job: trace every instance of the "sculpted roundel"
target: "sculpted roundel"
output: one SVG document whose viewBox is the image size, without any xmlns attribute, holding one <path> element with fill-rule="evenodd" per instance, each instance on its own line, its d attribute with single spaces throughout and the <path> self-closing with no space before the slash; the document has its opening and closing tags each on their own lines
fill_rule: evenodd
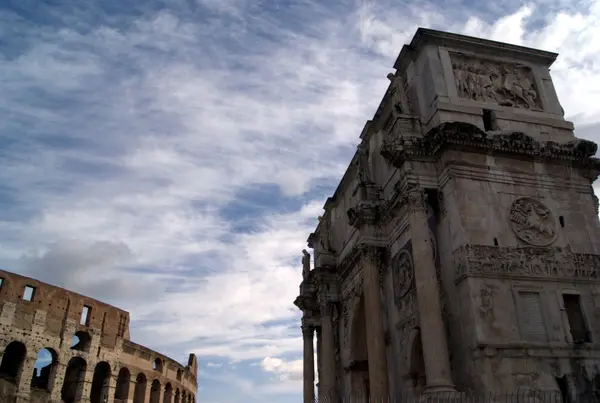
<svg viewBox="0 0 600 403">
<path fill-rule="evenodd" d="M 413 282 L 413 268 L 412 259 L 408 251 L 402 250 L 394 259 L 393 272 L 393 276 L 395 295 L 398 300 L 407 294 L 411 287 Z"/>
<path fill-rule="evenodd" d="M 552 243 L 556 240 L 557 234 L 556 221 L 550 209 L 538 200 L 527 197 L 523 197 L 514 201 L 510 208 L 509 219 L 513 230 L 520 239 L 532 245 L 539 246 L 546 246 Z"/>
</svg>

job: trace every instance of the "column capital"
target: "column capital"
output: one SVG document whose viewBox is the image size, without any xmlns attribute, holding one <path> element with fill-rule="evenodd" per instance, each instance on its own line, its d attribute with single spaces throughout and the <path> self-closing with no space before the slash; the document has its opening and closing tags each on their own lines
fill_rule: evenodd
<svg viewBox="0 0 600 403">
<path fill-rule="evenodd" d="M 306 323 L 302 323 L 301 327 L 303 336 L 305 338 L 313 338 L 315 329 L 315 328 L 316 327 L 311 324 Z"/>
</svg>

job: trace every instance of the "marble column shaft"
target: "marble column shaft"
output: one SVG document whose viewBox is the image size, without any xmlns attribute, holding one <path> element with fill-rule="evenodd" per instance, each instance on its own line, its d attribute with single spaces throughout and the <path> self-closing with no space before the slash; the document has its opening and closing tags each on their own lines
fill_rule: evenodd
<svg viewBox="0 0 600 403">
<path fill-rule="evenodd" d="M 327 301 L 322 303 L 321 310 L 321 344 L 319 354 L 322 354 L 321 364 L 322 370 L 319 374 L 319 391 L 320 401 L 325 401 L 333 403 L 337 403 L 336 379 L 335 350 L 333 320 L 333 302 Z M 326 400 L 322 400 L 324 395 Z"/>
<path fill-rule="evenodd" d="M 381 294 L 378 253 L 377 249 L 373 248 L 368 250 L 362 258 L 363 284 L 363 288 L 366 317 L 366 329 L 369 378 L 370 400 L 374 402 L 387 402 L 389 399 L 389 386 L 383 315 L 381 300 Z"/>
<path fill-rule="evenodd" d="M 303 366 L 303 374 L 304 396 L 304 403 L 315 403 L 314 384 L 315 377 L 314 360 L 314 328 L 309 325 L 303 325 L 302 329 L 304 345 Z"/>
<path fill-rule="evenodd" d="M 409 222 L 412 245 L 413 270 L 419 314 L 420 330 L 426 374 L 426 392 L 447 391 L 454 390 L 450 371 L 449 356 L 445 329 L 442 317 L 439 286 L 437 278 L 434 258 L 427 217 L 427 205 L 426 196 L 423 189 L 413 189 L 409 194 Z"/>
</svg>

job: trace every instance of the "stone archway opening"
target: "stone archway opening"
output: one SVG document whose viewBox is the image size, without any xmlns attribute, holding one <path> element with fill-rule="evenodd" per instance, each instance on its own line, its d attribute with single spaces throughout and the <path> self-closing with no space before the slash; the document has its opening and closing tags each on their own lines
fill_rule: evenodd
<svg viewBox="0 0 600 403">
<path fill-rule="evenodd" d="M 159 403 L 160 400 L 161 386 L 160 382 L 156 379 L 152 382 L 150 393 L 150 398 L 149 402 L 152 403 Z"/>
<path fill-rule="evenodd" d="M 102 361 L 97 364 L 94 371 L 90 395 L 90 403 L 103 403 L 108 401 L 109 391 L 109 382 L 111 374 L 111 370 L 110 365 L 106 362 Z"/>
<path fill-rule="evenodd" d="M 173 389 L 171 383 L 167 383 L 165 387 L 163 399 L 163 403 L 172 403 Z"/>
<path fill-rule="evenodd" d="M 61 396 L 64 403 L 74 403 L 81 399 L 82 395 L 87 365 L 86 361 L 80 357 L 74 357 L 68 362 L 63 385 L 61 392 Z"/>
<path fill-rule="evenodd" d="M 74 335 L 72 340 L 71 347 L 72 350 L 76 350 L 86 352 L 90 352 L 91 343 L 92 339 L 89 333 L 84 331 L 77 331 Z"/>
<path fill-rule="evenodd" d="M 17 380 L 21 373 L 27 352 L 25 345 L 22 342 L 14 341 L 6 345 L 0 366 L 0 378 L 16 384 Z"/>
<path fill-rule="evenodd" d="M 118 375 L 117 380 L 114 397 L 115 403 L 126 403 L 129 395 L 129 391 L 131 376 L 130 371 L 125 367 L 120 370 Z"/>
<path fill-rule="evenodd" d="M 54 379 L 58 355 L 52 348 L 44 348 L 38 353 L 36 361 L 34 365 L 34 370 L 31 382 L 31 388 L 47 391 L 49 391 L 51 383 L 53 383 Z"/>
<path fill-rule="evenodd" d="M 426 375 L 422 341 L 421 338 L 421 333 L 419 328 L 415 328 L 413 334 L 412 342 L 410 346 L 409 365 L 409 376 L 412 382 L 412 387 L 416 394 L 421 394 L 424 390 L 426 386 Z"/>
<path fill-rule="evenodd" d="M 137 375 L 136 379 L 136 383 L 134 392 L 134 396 L 133 403 L 144 403 L 145 401 L 146 387 L 147 380 L 144 374 L 142 373 L 141 373 Z"/>
<path fill-rule="evenodd" d="M 350 360 L 348 369 L 350 376 L 352 398 L 361 401 L 368 399 L 370 394 L 368 364 L 367 342 L 366 329 L 366 321 L 364 301 L 362 294 L 354 311 L 351 327 L 350 340 Z"/>
</svg>

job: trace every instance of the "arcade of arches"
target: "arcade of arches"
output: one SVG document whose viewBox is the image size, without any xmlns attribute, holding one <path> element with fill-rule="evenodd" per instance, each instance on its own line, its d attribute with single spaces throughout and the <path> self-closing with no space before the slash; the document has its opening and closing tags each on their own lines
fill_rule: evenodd
<svg viewBox="0 0 600 403">
<path fill-rule="evenodd" d="M 164 384 L 157 379 L 150 379 L 142 372 L 133 375 L 128 367 L 124 366 L 113 372 L 110 363 L 101 360 L 93 365 L 80 356 L 74 356 L 66 363 L 58 362 L 56 352 L 49 348 L 42 349 L 46 354 L 39 351 L 33 357 L 21 341 L 11 341 L 3 351 L 0 364 L 0 399 L 9 396 L 30 396 L 18 401 L 41 402 L 88 403 L 195 403 L 195 395 L 168 382 Z"/>
</svg>

